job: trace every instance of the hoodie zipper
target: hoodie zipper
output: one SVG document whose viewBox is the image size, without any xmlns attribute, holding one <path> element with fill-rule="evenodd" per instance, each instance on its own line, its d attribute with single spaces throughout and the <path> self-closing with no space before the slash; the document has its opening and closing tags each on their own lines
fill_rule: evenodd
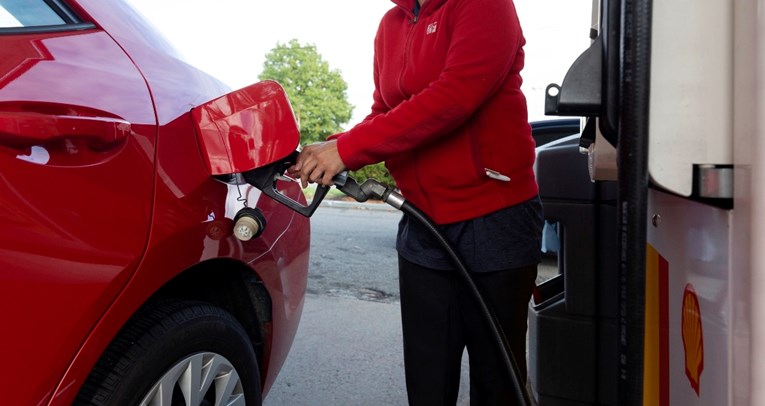
<svg viewBox="0 0 765 406">
<path fill-rule="evenodd" d="M 409 21 L 409 32 L 407 33 L 407 37 L 405 49 L 404 54 L 404 61 L 401 69 L 399 75 L 399 89 L 402 94 L 407 94 L 404 90 L 403 81 L 403 77 L 410 60 L 411 48 L 416 24 L 418 20 L 420 9 L 419 1 L 415 1 L 415 7 L 412 11 L 413 17 Z"/>
</svg>

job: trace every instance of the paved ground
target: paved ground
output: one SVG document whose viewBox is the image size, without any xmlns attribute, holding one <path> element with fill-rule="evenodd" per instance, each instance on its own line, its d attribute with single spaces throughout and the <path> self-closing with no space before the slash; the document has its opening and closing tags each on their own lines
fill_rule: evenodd
<svg viewBox="0 0 765 406">
<path fill-rule="evenodd" d="M 407 405 L 405 389 L 400 331 L 399 307 L 397 303 L 372 302 L 351 298 L 308 295 L 306 301 L 303 318 L 291 352 L 273 388 L 264 402 L 264 406 L 383 405 Z M 460 397 L 459 405 L 470 404 L 464 392 L 467 387 L 467 377 L 463 374 L 463 393 Z"/>
</svg>

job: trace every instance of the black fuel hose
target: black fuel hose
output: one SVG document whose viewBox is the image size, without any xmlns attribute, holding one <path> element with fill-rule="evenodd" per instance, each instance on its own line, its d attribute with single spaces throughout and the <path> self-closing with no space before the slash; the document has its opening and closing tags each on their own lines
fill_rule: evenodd
<svg viewBox="0 0 765 406">
<path fill-rule="evenodd" d="M 348 176 L 348 172 L 344 171 L 333 178 L 334 185 L 342 192 L 360 202 L 364 202 L 371 198 L 377 198 L 418 221 L 431 233 L 448 255 L 450 259 L 457 268 L 465 284 L 477 303 L 496 344 L 511 380 L 518 405 L 525 406 L 532 406 L 531 399 L 523 384 L 517 364 L 512 354 L 508 340 L 496 315 L 487 303 L 463 261 L 438 229 L 435 223 L 417 207 L 409 202 L 395 189 L 371 178 L 366 179 L 362 184 L 358 184 L 353 178 Z"/>
<path fill-rule="evenodd" d="M 482 294 L 463 261 L 451 246 L 448 240 L 441 234 L 433 221 L 414 205 L 404 200 L 399 209 L 406 214 L 420 222 L 433 236 L 447 253 L 449 257 L 459 271 L 460 275 L 477 303 L 490 329 L 512 382 L 518 405 L 531 406 L 531 399 L 522 382 L 517 364 L 510 349 L 509 343 L 496 315 L 486 302 Z"/>
</svg>

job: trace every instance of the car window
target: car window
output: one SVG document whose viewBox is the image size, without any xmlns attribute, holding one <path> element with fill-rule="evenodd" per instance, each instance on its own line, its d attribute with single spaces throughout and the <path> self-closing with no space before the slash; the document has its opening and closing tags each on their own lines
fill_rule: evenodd
<svg viewBox="0 0 765 406">
<path fill-rule="evenodd" d="M 0 0 L 0 28 L 31 27 L 58 25 L 66 24 L 66 21 L 43 0 Z"/>
</svg>

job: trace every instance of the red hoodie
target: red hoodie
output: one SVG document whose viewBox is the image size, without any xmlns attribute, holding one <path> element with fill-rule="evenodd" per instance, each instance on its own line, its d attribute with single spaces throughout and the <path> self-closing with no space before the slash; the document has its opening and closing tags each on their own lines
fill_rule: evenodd
<svg viewBox="0 0 765 406">
<path fill-rule="evenodd" d="M 416 19 L 412 10 L 416 0 L 392 0 L 397 5 L 385 14 L 379 26 L 375 41 L 374 73 L 375 89 L 371 114 L 349 131 L 336 135 L 340 157 L 349 169 L 356 170 L 366 165 L 384 161 L 405 198 L 422 210 L 437 223 L 442 224 L 472 219 L 527 200 L 538 193 L 533 167 L 535 142 L 531 136 L 525 97 L 520 90 L 525 42 L 512 0 L 426 0 Z M 491 177 L 486 170 L 503 175 Z"/>
</svg>

